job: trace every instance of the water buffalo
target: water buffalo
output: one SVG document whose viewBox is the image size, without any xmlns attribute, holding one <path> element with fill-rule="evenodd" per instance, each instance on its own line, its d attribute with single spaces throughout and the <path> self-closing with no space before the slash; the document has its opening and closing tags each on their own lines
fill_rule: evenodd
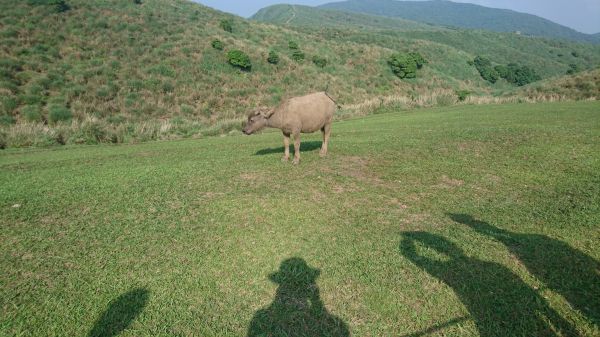
<svg viewBox="0 0 600 337">
<path fill-rule="evenodd" d="M 328 149 L 328 145 L 333 117 L 337 106 L 327 93 L 323 92 L 319 92 L 300 97 L 297 97 L 286 100 L 274 109 L 265 109 L 254 112 L 248 117 L 248 121 L 243 129 L 244 134 L 250 135 L 265 127 L 276 128 L 282 130 L 284 137 L 284 156 L 281 161 L 288 161 L 290 156 L 289 149 L 290 136 L 294 135 L 294 155 L 293 164 L 299 164 L 300 158 L 300 133 L 311 133 L 321 130 L 323 133 L 323 141 L 320 153 L 321 157 L 326 156 Z"/>
</svg>

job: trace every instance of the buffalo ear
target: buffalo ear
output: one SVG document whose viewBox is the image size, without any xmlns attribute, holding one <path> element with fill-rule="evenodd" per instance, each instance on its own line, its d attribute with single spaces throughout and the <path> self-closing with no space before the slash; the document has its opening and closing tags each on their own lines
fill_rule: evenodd
<svg viewBox="0 0 600 337">
<path fill-rule="evenodd" d="M 272 116 L 275 111 L 274 109 L 262 109 L 260 112 L 260 113 L 263 117 L 268 118 Z"/>
</svg>

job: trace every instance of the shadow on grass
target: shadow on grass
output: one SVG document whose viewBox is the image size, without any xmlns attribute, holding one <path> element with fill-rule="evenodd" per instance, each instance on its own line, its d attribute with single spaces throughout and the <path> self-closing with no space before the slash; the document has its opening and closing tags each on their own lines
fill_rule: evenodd
<svg viewBox="0 0 600 337">
<path fill-rule="evenodd" d="M 471 215 L 459 214 L 449 214 L 450 218 L 456 222 L 467 225 L 479 233 L 497 240 L 502 243 L 525 265 L 529 272 L 535 276 L 549 288 L 563 296 L 573 308 L 577 309 L 596 325 L 600 327 L 600 263 L 591 257 L 561 241 L 540 234 L 522 234 L 505 230 L 475 219 Z"/>
<path fill-rule="evenodd" d="M 316 280 L 321 270 L 309 267 L 303 259 L 294 257 L 286 260 L 281 263 L 279 271 L 270 275 L 270 280 L 279 285 L 274 299 L 270 306 L 256 312 L 248 330 L 248 337 L 263 336 L 284 336 L 293 337 L 297 336 L 332 337 L 346 337 L 350 335 L 347 325 L 339 318 L 329 313 L 321 300 Z"/>
<path fill-rule="evenodd" d="M 133 321 L 141 312 L 147 303 L 149 295 L 149 290 L 138 288 L 123 294 L 111 302 L 105 312 L 99 317 L 94 326 L 87 337 L 110 337 L 118 335 L 130 326 Z"/>
<path fill-rule="evenodd" d="M 314 151 L 321 148 L 322 142 L 320 141 L 308 141 L 306 142 L 301 142 L 300 149 L 301 152 L 307 152 Z M 260 150 L 255 153 L 255 155 L 266 155 L 270 154 L 279 153 L 284 154 L 284 147 L 282 146 L 277 148 L 269 148 Z M 290 146 L 292 155 L 293 153 L 293 139 Z"/>
<path fill-rule="evenodd" d="M 405 232 L 401 241 L 400 251 L 406 258 L 431 275 L 451 287 L 457 296 L 469 311 L 481 336 L 557 336 L 555 329 L 567 336 L 578 336 L 577 331 L 546 303 L 547 302 L 509 269 L 498 263 L 484 261 L 466 256 L 458 246 L 441 236 L 423 232 Z"/>
</svg>

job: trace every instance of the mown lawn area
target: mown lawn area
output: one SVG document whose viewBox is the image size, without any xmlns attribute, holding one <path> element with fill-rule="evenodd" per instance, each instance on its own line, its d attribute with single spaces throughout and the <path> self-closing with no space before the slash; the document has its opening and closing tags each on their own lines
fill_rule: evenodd
<svg viewBox="0 0 600 337">
<path fill-rule="evenodd" d="M 0 153 L 0 336 L 508 336 L 600 336 L 600 102 L 581 102 L 527 105 L 463 106 L 391 113 L 334 123 L 329 157 L 319 159 L 320 134 L 303 136 L 302 163 L 296 167 L 280 162 L 282 139 L 279 133 L 117 146 L 80 146 L 45 149 L 5 150 Z"/>
</svg>

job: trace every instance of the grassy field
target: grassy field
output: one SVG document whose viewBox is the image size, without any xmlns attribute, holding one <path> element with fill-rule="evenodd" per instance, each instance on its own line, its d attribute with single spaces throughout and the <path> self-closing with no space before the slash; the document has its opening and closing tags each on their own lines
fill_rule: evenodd
<svg viewBox="0 0 600 337">
<path fill-rule="evenodd" d="M 302 163 L 296 167 L 280 162 L 282 137 L 274 131 L 251 137 L 238 136 L 114 146 L 69 146 L 49 149 L 3 150 L 0 154 L 0 336 L 140 336 L 350 336 L 489 336 L 600 335 L 600 173 L 600 103 L 592 102 L 526 105 L 462 106 L 375 115 L 334 124 L 329 158 L 319 159 L 320 134 L 304 136 Z"/>
</svg>

